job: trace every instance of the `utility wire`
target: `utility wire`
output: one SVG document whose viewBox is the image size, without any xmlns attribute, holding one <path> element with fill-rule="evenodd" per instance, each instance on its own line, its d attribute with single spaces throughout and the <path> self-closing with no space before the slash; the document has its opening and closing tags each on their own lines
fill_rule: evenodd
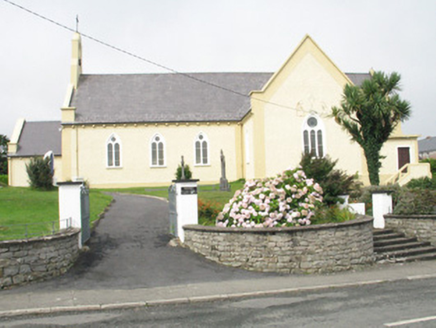
<svg viewBox="0 0 436 328">
<path fill-rule="evenodd" d="M 251 99 L 275 106 L 293 110 L 305 112 L 310 114 L 311 112 L 302 108 L 300 109 L 295 108 L 269 101 L 248 95 L 222 86 L 196 77 L 189 74 L 180 72 L 176 70 L 140 56 L 133 53 L 112 45 L 108 43 L 98 39 L 90 35 L 84 33 L 80 33 L 80 35 L 88 39 L 107 47 L 116 51 L 150 64 L 165 70 L 185 77 L 196 81 L 222 90 L 245 98 Z M 76 33 L 76 29 L 71 28 L 40 14 L 29 9 L 25 7 L 15 3 L 9 0 L 2 0 L 7 3 L 31 14 L 39 18 L 49 22 L 55 25 L 71 32 Z"/>
</svg>

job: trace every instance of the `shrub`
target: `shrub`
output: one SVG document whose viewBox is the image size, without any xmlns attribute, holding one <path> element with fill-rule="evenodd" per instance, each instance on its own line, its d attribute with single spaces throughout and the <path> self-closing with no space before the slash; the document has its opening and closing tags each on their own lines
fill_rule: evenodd
<svg viewBox="0 0 436 328">
<path fill-rule="evenodd" d="M 218 203 L 209 201 L 204 201 L 200 199 L 198 199 L 198 208 L 199 224 L 204 225 L 209 225 L 211 226 L 215 225 L 216 219 L 220 212 L 220 208 L 219 210 L 220 205 Z"/>
<path fill-rule="evenodd" d="M 343 200 L 337 196 L 348 194 L 352 194 L 355 198 L 355 193 L 360 194 L 361 183 L 356 180 L 356 176 L 351 176 L 340 170 L 334 169 L 337 162 L 332 160 L 327 156 L 322 158 L 318 158 L 314 157 L 310 154 L 303 154 L 300 163 L 301 168 L 306 174 L 308 178 L 312 178 L 319 183 L 323 190 L 323 200 L 325 204 L 332 205 L 343 202 Z"/>
<path fill-rule="evenodd" d="M 352 220 L 356 218 L 356 214 L 351 212 L 346 208 L 339 208 L 336 204 L 331 206 L 323 206 L 317 209 L 316 213 L 312 221 L 313 224 L 336 223 L 338 223 Z"/>
<path fill-rule="evenodd" d="M 436 201 L 436 191 L 432 190 L 424 189 L 414 189 L 402 188 L 398 193 L 396 206 L 394 206 L 394 214 L 410 215 L 417 214 L 415 215 L 424 214 L 432 214 L 436 213 L 435 209 Z"/>
<path fill-rule="evenodd" d="M 237 191 L 232 199 L 225 205 L 223 210 L 219 215 L 217 219 L 217 225 L 224 227 L 240 227 L 251 228 L 308 225 L 312 222 L 310 220 L 314 215 L 316 207 L 320 205 L 322 201 L 322 188 L 312 179 L 307 179 L 305 173 L 300 169 L 286 170 L 275 178 L 269 178 L 258 180 L 247 181 L 243 189 Z"/>
<path fill-rule="evenodd" d="M 421 178 L 413 179 L 406 184 L 406 187 L 408 188 L 429 189 L 436 190 L 436 181 L 435 179 L 431 179 L 427 177 L 423 177 L 425 178 Z"/>
<path fill-rule="evenodd" d="M 32 158 L 28 164 L 26 164 L 26 169 L 29 179 L 30 186 L 35 189 L 44 190 L 49 190 L 53 189 L 53 174 L 50 167 L 49 159 L 36 158 Z"/>
<path fill-rule="evenodd" d="M 190 169 L 189 165 L 185 165 L 184 167 L 185 179 L 188 180 L 192 178 L 192 173 Z M 175 173 L 176 180 L 181 180 L 182 174 L 182 168 L 180 164 L 179 165 L 176 171 L 176 175 Z"/>
<path fill-rule="evenodd" d="M 2 174 L 0 174 L 0 186 L 7 186 L 8 184 L 8 175 Z"/>
</svg>

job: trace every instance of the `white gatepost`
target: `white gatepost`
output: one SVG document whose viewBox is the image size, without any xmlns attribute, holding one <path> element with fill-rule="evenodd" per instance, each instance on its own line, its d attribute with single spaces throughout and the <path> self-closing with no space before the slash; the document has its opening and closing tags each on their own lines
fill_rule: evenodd
<svg viewBox="0 0 436 328">
<path fill-rule="evenodd" d="M 59 225 L 60 229 L 66 229 L 70 227 L 82 229 L 81 200 L 81 193 L 83 182 L 58 182 L 59 192 Z M 83 247 L 82 239 L 79 234 L 79 248 Z"/>
<path fill-rule="evenodd" d="M 392 212 L 392 196 L 386 191 L 376 191 L 372 193 L 373 212 L 374 222 L 374 228 L 383 229 L 385 225 L 384 215 Z"/>
<path fill-rule="evenodd" d="M 176 219 L 175 236 L 179 238 L 182 243 L 184 242 L 184 234 L 183 225 L 198 224 L 198 190 L 197 183 L 199 180 L 195 179 L 193 180 L 173 180 L 175 188 L 175 201 Z"/>
</svg>

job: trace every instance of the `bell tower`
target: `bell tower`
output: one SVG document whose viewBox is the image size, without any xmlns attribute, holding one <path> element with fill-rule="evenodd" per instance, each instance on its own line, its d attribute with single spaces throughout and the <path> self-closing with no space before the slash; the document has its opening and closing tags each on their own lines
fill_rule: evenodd
<svg viewBox="0 0 436 328">
<path fill-rule="evenodd" d="M 82 52 L 81 37 L 79 33 L 75 32 L 73 36 L 72 43 L 72 47 L 71 70 L 71 78 L 70 82 L 74 87 L 74 89 L 77 89 L 79 79 L 82 72 Z"/>
</svg>

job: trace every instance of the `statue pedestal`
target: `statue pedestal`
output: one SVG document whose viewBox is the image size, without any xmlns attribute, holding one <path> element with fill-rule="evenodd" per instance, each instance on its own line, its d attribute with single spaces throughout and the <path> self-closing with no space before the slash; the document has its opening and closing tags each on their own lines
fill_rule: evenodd
<svg viewBox="0 0 436 328">
<path fill-rule="evenodd" d="M 227 179 L 223 178 L 220 178 L 220 191 L 231 191 L 231 189 Z"/>
</svg>

